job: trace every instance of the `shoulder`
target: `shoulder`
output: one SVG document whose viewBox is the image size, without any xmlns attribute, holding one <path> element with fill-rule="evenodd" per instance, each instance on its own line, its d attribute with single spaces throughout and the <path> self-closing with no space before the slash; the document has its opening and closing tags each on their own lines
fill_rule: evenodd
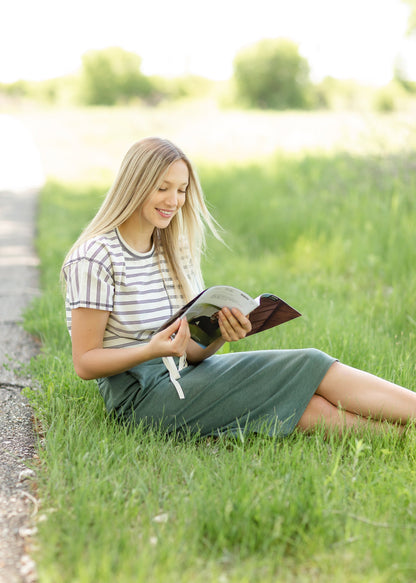
<svg viewBox="0 0 416 583">
<path fill-rule="evenodd" d="M 75 277 L 79 278 L 83 274 L 88 273 L 90 278 L 92 272 L 101 278 L 112 279 L 119 266 L 124 264 L 123 252 L 115 230 L 107 233 L 94 237 L 83 242 L 68 256 L 62 269 L 63 276 L 67 281 Z"/>
<path fill-rule="evenodd" d="M 105 265 L 110 265 L 118 258 L 122 257 L 123 253 L 115 230 L 108 233 L 96 236 L 81 243 L 72 253 L 68 258 L 65 265 L 68 265 L 82 261 L 93 262 L 99 263 Z"/>
</svg>

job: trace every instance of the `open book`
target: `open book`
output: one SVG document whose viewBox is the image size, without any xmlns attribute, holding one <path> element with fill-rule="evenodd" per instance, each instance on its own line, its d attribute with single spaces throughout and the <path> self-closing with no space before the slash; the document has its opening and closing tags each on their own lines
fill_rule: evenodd
<svg viewBox="0 0 416 583">
<path fill-rule="evenodd" d="M 179 318 L 186 317 L 189 323 L 192 338 L 201 345 L 207 346 L 221 335 L 217 315 L 218 311 L 224 307 L 237 308 L 245 315 L 247 315 L 252 325 L 252 329 L 247 336 L 266 330 L 302 315 L 281 299 L 272 294 L 263 294 L 254 299 L 244 292 L 231 286 L 213 286 L 203 291 L 175 313 L 158 331 L 163 330 Z"/>
</svg>

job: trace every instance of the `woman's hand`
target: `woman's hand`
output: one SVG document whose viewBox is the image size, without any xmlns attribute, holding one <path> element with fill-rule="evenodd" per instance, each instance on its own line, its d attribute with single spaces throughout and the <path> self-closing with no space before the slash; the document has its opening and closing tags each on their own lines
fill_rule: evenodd
<svg viewBox="0 0 416 583">
<path fill-rule="evenodd" d="M 191 339 L 187 348 L 187 359 L 192 365 L 202 361 L 216 353 L 222 347 L 225 342 L 230 342 L 239 340 L 245 337 L 251 330 L 251 324 L 248 318 L 241 313 L 238 309 L 233 309 L 223 308 L 218 314 L 218 320 L 221 332 L 221 337 L 214 341 L 207 347 L 203 348 Z"/>
<path fill-rule="evenodd" d="M 185 354 L 191 336 L 187 320 L 184 318 L 176 321 L 164 330 L 154 335 L 149 342 L 149 347 L 155 354 L 155 356 L 175 356 L 179 357 Z"/>
<path fill-rule="evenodd" d="M 87 308 L 78 308 L 72 311 L 72 345 L 73 359 L 75 370 L 80 377 L 87 380 L 101 377 L 110 376 L 123 372 L 141 363 L 158 357 L 169 356 L 181 356 L 185 353 L 190 337 L 189 324 L 184 320 L 178 320 L 165 330 L 153 336 L 149 343 L 123 348 L 103 348 L 103 337 L 110 312 Z"/>
<path fill-rule="evenodd" d="M 225 307 L 218 312 L 218 320 L 223 340 L 228 342 L 237 341 L 245 337 L 250 332 L 252 327 L 249 319 L 239 310 L 235 308 L 230 309 Z"/>
</svg>

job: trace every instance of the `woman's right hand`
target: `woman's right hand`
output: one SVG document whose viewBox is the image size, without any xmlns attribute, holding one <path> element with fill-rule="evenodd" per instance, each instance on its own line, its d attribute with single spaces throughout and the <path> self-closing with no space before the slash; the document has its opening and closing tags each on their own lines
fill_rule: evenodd
<svg viewBox="0 0 416 583">
<path fill-rule="evenodd" d="M 154 352 L 156 357 L 174 356 L 179 357 L 185 354 L 190 338 L 190 332 L 189 325 L 186 319 L 182 318 L 177 320 L 164 330 L 153 335 L 149 343 L 149 348 Z"/>
</svg>

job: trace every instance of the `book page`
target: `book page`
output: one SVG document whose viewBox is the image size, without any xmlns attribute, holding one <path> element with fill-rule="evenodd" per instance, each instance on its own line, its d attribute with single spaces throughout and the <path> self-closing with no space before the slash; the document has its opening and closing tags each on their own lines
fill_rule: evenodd
<svg viewBox="0 0 416 583">
<path fill-rule="evenodd" d="M 248 315 L 260 303 L 249 296 L 249 295 L 236 288 L 228 286 L 215 286 L 206 290 L 184 313 L 188 321 L 197 316 L 206 316 L 210 317 L 223 307 L 238 308 L 244 315 Z"/>
</svg>

